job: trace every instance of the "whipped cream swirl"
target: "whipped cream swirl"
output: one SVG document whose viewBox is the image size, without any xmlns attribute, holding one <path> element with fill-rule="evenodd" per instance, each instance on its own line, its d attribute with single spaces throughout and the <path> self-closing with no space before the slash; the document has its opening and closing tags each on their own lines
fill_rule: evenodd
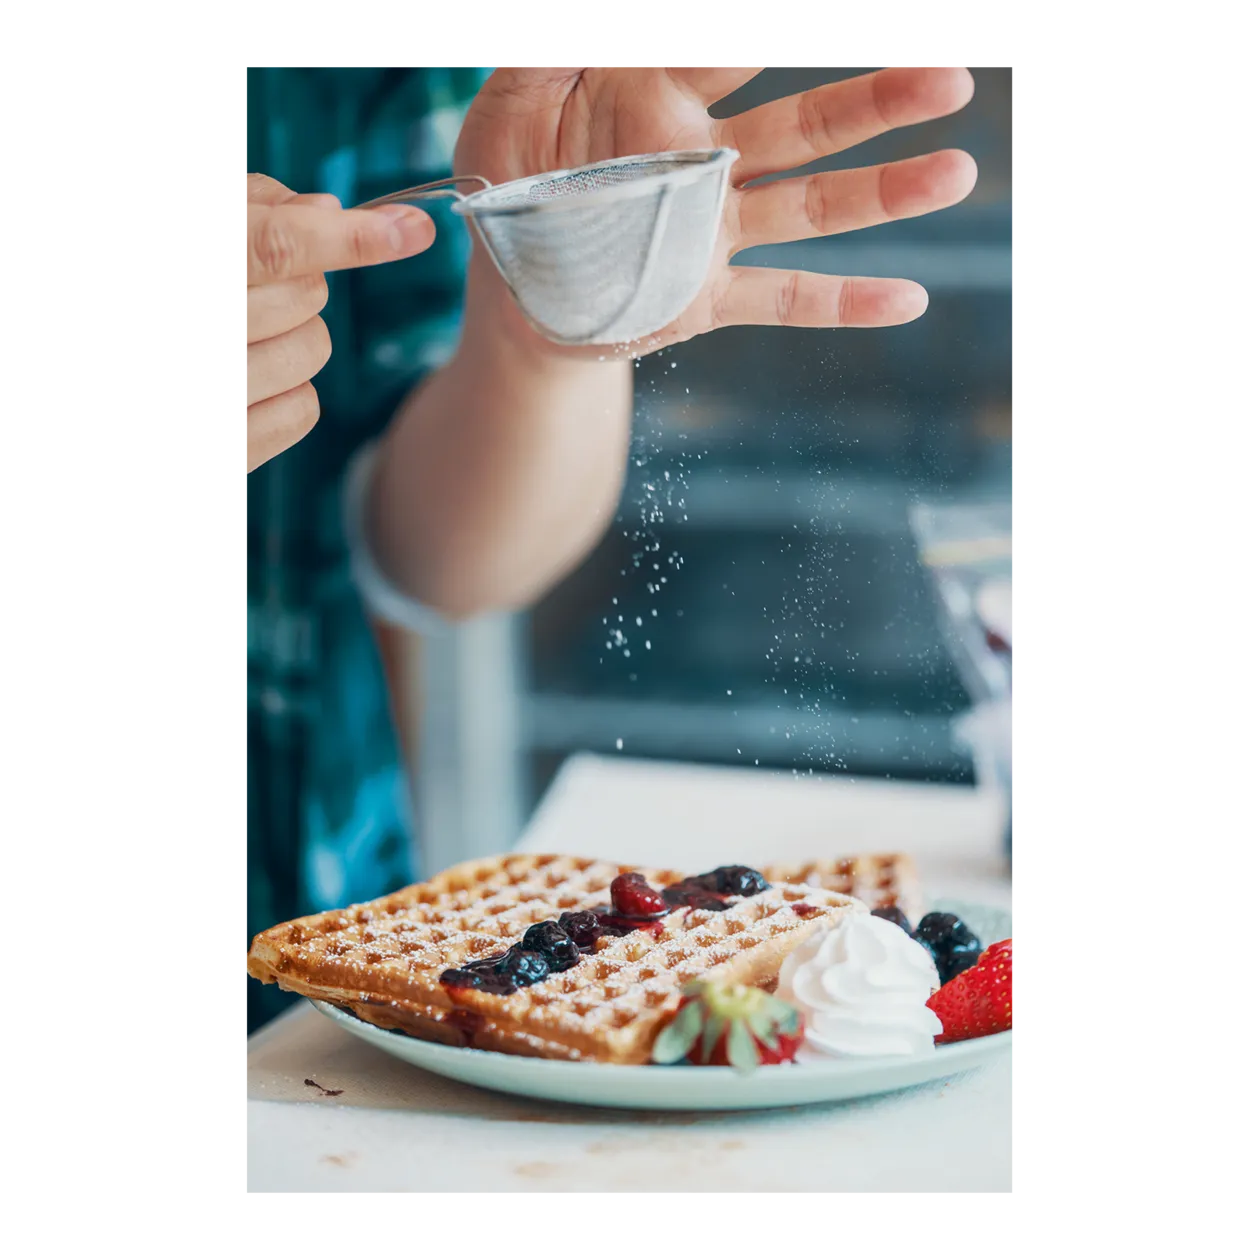
<svg viewBox="0 0 1260 1260">
<path fill-rule="evenodd" d="M 777 995 L 792 1004 L 803 1016 L 806 1046 L 824 1056 L 912 1054 L 931 1050 L 942 1023 L 925 1004 L 939 983 L 934 963 L 928 951 L 893 923 L 870 914 L 849 913 L 832 928 L 815 932 L 787 957 L 780 974 Z"/>
</svg>

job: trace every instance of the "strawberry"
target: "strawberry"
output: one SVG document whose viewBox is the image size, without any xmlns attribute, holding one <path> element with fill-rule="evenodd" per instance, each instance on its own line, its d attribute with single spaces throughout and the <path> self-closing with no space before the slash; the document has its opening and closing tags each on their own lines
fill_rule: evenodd
<svg viewBox="0 0 1260 1260">
<path fill-rule="evenodd" d="M 659 1033 L 653 1048 L 654 1063 L 675 1063 L 684 1059 L 696 1065 L 731 1066 L 746 1073 L 761 1065 L 791 1061 L 804 1038 L 804 1028 L 796 1009 L 758 988 L 698 980 L 683 990 L 683 1000 L 672 1022 Z"/>
<path fill-rule="evenodd" d="M 1008 1030 L 1012 1027 L 1012 941 L 1008 939 L 992 945 L 982 952 L 975 964 L 946 983 L 928 999 L 927 1005 L 941 1020 L 943 1030 L 934 1040 L 940 1044 L 984 1036 Z"/>
<path fill-rule="evenodd" d="M 618 875 L 611 882 L 610 897 L 614 911 L 621 916 L 635 918 L 647 918 L 661 916 L 668 912 L 668 907 L 660 893 L 649 885 L 642 873 L 632 872 Z"/>
</svg>

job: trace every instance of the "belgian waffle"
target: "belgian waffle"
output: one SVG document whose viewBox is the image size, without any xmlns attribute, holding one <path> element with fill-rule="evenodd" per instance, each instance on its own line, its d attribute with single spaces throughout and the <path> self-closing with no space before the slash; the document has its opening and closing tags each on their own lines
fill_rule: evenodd
<svg viewBox="0 0 1260 1260">
<path fill-rule="evenodd" d="M 811 889 L 820 888 L 856 897 L 873 909 L 898 905 L 912 923 L 917 923 L 924 910 L 924 899 L 918 873 L 913 860 L 905 854 L 877 854 L 797 863 L 772 863 L 759 868 L 765 877 L 772 882 L 804 885 Z"/>
<path fill-rule="evenodd" d="M 574 967 L 507 995 L 441 985 L 443 970 L 501 951 L 520 939 L 528 925 L 607 902 L 613 877 L 637 869 L 657 888 L 680 881 L 684 874 L 571 857 L 513 855 L 464 863 L 432 879 L 368 903 L 298 919 L 258 934 L 249 950 L 248 969 L 255 978 L 340 1007 L 373 1024 L 433 1041 L 533 1056 L 627 1064 L 647 1063 L 655 1036 L 678 1007 L 684 985 L 700 975 L 751 985 L 772 986 L 786 955 L 812 930 L 868 907 L 848 895 L 825 889 L 774 883 L 754 896 L 734 898 L 724 911 L 678 908 L 661 919 L 656 932 L 634 931 L 623 937 L 604 936 Z"/>
</svg>

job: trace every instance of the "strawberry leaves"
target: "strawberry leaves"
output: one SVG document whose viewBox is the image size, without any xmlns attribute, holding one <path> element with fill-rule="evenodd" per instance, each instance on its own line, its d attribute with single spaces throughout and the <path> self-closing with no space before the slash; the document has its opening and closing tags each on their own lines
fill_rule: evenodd
<svg viewBox="0 0 1260 1260">
<path fill-rule="evenodd" d="M 718 1019 L 708 1019 L 705 1023 L 699 1058 L 700 1063 L 707 1063 L 713 1061 L 715 1054 L 715 1048 L 724 1030 L 723 1022 Z M 697 1001 L 696 1006 L 701 1006 Z"/>
<path fill-rule="evenodd" d="M 726 1051 L 729 1062 L 738 1072 L 745 1073 L 753 1071 L 759 1064 L 759 1056 L 746 1023 L 742 1021 L 733 1021 L 730 1026 L 727 1035 Z"/>
<path fill-rule="evenodd" d="M 746 1021 L 749 1030 L 758 1041 L 767 1046 L 774 1044 L 776 1037 L 782 1034 L 793 1035 L 798 1031 L 799 1015 L 795 1009 L 780 999 L 767 996 L 764 1002 L 748 1016 Z"/>
<path fill-rule="evenodd" d="M 686 1058 L 700 1035 L 704 1021 L 704 1012 L 700 1003 L 692 1001 L 682 1006 L 674 1020 L 664 1028 L 657 1037 L 653 1047 L 652 1058 L 656 1064 L 670 1064 Z"/>
<path fill-rule="evenodd" d="M 652 1058 L 657 1064 L 676 1063 L 684 1059 L 699 1065 L 728 1065 L 745 1074 L 764 1064 L 791 1060 L 803 1036 L 799 1014 L 790 1005 L 755 988 L 697 980 L 683 991 L 683 1002 L 674 1020 L 660 1032 L 653 1047 Z"/>
</svg>

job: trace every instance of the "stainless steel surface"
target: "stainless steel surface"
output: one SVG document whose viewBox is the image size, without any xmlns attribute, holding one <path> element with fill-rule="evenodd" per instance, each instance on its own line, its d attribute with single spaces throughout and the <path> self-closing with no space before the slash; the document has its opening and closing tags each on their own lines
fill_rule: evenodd
<svg viewBox="0 0 1260 1260">
<path fill-rule="evenodd" d="M 457 176 L 395 192 L 364 204 L 368 207 L 448 196 L 455 201 L 454 211 L 470 221 L 525 317 L 545 336 L 563 345 L 629 344 L 656 332 L 680 316 L 702 287 L 714 248 L 735 150 L 717 149 L 635 155 L 542 174 L 492 187 L 482 176 Z M 481 181 L 484 190 L 464 196 L 450 186 L 465 181 Z"/>
<path fill-rule="evenodd" d="M 378 197 L 358 205 L 355 209 L 372 209 L 391 204 L 407 204 L 417 201 L 448 197 L 458 202 L 463 197 L 454 186 L 461 183 L 472 182 L 481 183 L 483 190 L 492 187 L 491 182 L 481 175 L 469 175 L 467 176 L 453 176 L 410 187 L 393 193 Z"/>
</svg>

